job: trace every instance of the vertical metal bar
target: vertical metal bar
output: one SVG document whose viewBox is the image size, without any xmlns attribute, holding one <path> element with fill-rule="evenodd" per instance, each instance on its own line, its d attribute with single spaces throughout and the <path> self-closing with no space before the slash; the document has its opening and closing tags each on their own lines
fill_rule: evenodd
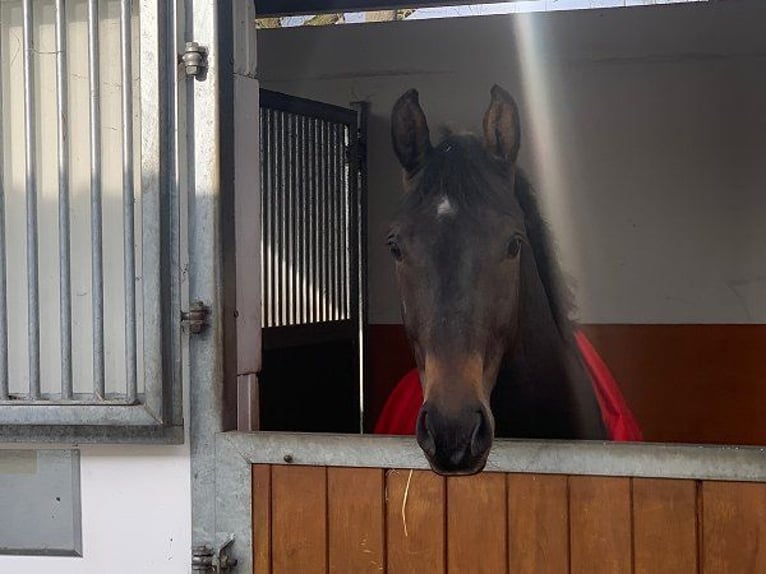
<svg viewBox="0 0 766 574">
<path fill-rule="evenodd" d="M 308 240 L 309 214 L 307 175 L 307 163 L 308 159 L 307 142 L 306 117 L 300 116 L 299 138 L 300 146 L 300 186 L 301 202 L 300 206 L 301 218 L 301 240 L 300 244 L 301 256 L 301 319 L 304 324 L 310 322 L 309 313 L 308 290 L 308 261 L 307 252 Z"/>
<path fill-rule="evenodd" d="M 330 123 L 326 121 L 324 134 L 325 148 L 325 169 L 326 195 L 325 199 L 326 213 L 326 226 L 325 230 L 326 240 L 326 297 L 327 319 L 329 321 L 333 320 L 332 308 L 333 270 L 333 232 L 332 227 L 333 223 L 332 218 L 333 213 L 332 206 L 333 195 L 332 176 L 332 146 L 331 135 L 332 127 Z"/>
<path fill-rule="evenodd" d="M 296 272 L 296 323 L 301 324 L 305 323 L 304 313 L 305 309 L 304 291 L 303 248 L 305 217 L 303 176 L 303 116 L 296 115 L 295 136 L 295 160 L 294 167 L 296 179 L 296 237 L 295 248 L 296 258 L 294 263 Z"/>
<path fill-rule="evenodd" d="M 334 150 L 332 134 L 334 125 L 328 123 L 326 127 L 326 156 L 327 166 L 326 170 L 327 192 L 327 237 L 328 247 L 327 251 L 328 273 L 328 291 L 327 295 L 328 315 L 328 320 L 334 320 L 334 311 L 333 307 L 334 291 L 334 213 L 333 205 L 334 199 Z"/>
<path fill-rule="evenodd" d="M 273 189 L 275 208 L 275 236 L 274 250 L 275 280 L 274 284 L 275 290 L 274 294 L 275 310 L 275 326 L 282 326 L 282 297 L 281 293 L 282 283 L 282 253 L 281 255 L 282 243 L 281 238 L 283 223 L 282 198 L 282 168 L 281 147 L 283 139 L 281 132 L 282 125 L 281 118 L 281 112 L 276 112 L 274 120 L 275 122 L 275 144 L 274 148 L 275 158 L 275 177 Z"/>
<path fill-rule="evenodd" d="M 314 118 L 308 118 L 307 123 L 306 145 L 307 149 L 307 177 L 308 183 L 307 187 L 308 205 L 308 221 L 309 225 L 308 236 L 307 268 L 309 287 L 308 299 L 309 313 L 309 323 L 317 322 L 316 307 L 316 276 L 315 272 L 316 258 L 316 211 L 315 207 L 316 201 L 316 189 L 315 168 L 316 158 L 314 138 L 315 132 L 315 122 Z"/>
<path fill-rule="evenodd" d="M 322 152 L 321 147 L 321 121 L 316 119 L 315 130 L 315 145 L 314 152 L 316 160 L 315 183 L 315 199 L 316 203 L 315 207 L 316 229 L 316 259 L 315 263 L 316 277 L 315 289 L 316 303 L 317 322 L 323 321 L 324 317 L 322 311 L 322 291 L 323 287 L 322 272 L 322 248 L 323 244 L 322 240 L 323 228 L 322 216 L 323 212 L 322 205 L 322 167 L 321 156 Z"/>
<path fill-rule="evenodd" d="M 334 197 L 335 193 L 334 184 L 334 157 L 333 139 L 332 135 L 334 126 L 328 122 L 326 129 L 326 135 L 327 149 L 326 153 L 327 169 L 327 221 L 328 219 L 327 231 L 328 251 L 327 249 L 328 272 L 328 293 L 327 297 L 328 313 L 328 320 L 334 320 L 334 268 L 335 252 L 334 235 L 335 231 L 333 227 L 335 223 L 334 218 Z"/>
<path fill-rule="evenodd" d="M 66 0 L 56 0 L 56 21 L 55 25 L 56 47 L 57 115 L 58 157 L 58 203 L 59 265 L 60 312 L 61 366 L 61 398 L 70 400 L 73 394 L 72 375 L 72 345 L 71 292 L 70 230 L 69 157 L 68 121 L 68 76 L 66 53 L 67 47 L 66 24 Z"/>
<path fill-rule="evenodd" d="M 319 176 L 318 181 L 319 199 L 320 256 L 319 263 L 320 273 L 320 311 L 321 321 L 325 322 L 327 319 L 327 264 L 326 260 L 327 246 L 327 200 L 326 177 L 326 124 L 323 120 L 319 120 L 319 135 L 318 133 L 319 144 L 317 152 L 319 157 Z"/>
<path fill-rule="evenodd" d="M 285 221 L 286 227 L 286 246 L 285 261 L 287 269 L 287 278 L 286 285 L 287 295 L 286 299 L 287 309 L 287 325 L 295 325 L 294 277 L 295 277 L 293 250 L 295 233 L 295 210 L 294 206 L 295 198 L 294 137 L 294 114 L 285 113 L 287 130 L 285 150 L 286 190 L 286 199 L 287 205 Z"/>
<path fill-rule="evenodd" d="M 268 307 L 269 321 L 268 325 L 272 327 L 276 325 L 276 291 L 275 287 L 276 277 L 276 268 L 275 264 L 276 250 L 276 239 L 275 241 L 277 224 L 276 217 L 276 200 L 275 196 L 276 176 L 275 137 L 275 119 L 273 110 L 269 110 L 268 119 L 268 130 L 269 144 L 268 151 L 269 173 L 268 195 L 269 227 L 268 245 L 269 253 L 268 267 L 269 287 L 269 298 L 267 301 Z"/>
<path fill-rule="evenodd" d="M 279 295 L 281 320 L 280 325 L 284 326 L 288 324 L 287 299 L 288 294 L 287 287 L 287 276 L 288 272 L 287 265 L 287 256 L 288 252 L 287 243 L 288 237 L 287 233 L 288 215 L 287 173 L 286 148 L 286 134 L 287 130 L 285 113 L 279 113 L 279 144 L 280 172 L 278 193 L 280 198 L 280 248 L 279 252 L 280 258 L 280 290 Z"/>
<path fill-rule="evenodd" d="M 300 200 L 299 142 L 298 130 L 299 116 L 293 114 L 291 118 L 292 128 L 291 159 L 292 188 L 293 192 L 292 215 L 292 241 L 291 260 L 293 283 L 292 287 L 293 307 L 293 318 L 292 325 L 301 324 L 300 313 L 300 252 L 299 248 L 300 242 L 300 225 L 301 221 Z"/>
<path fill-rule="evenodd" d="M 9 396 L 8 361 L 8 336 L 6 254 L 5 213 L 5 177 L 4 166 L 5 160 L 3 130 L 5 124 L 4 119 L 2 68 L 0 66 L 0 400 L 7 400 Z M 3 62 L 2 42 L 0 37 L 0 62 Z"/>
<path fill-rule="evenodd" d="M 281 178 L 281 163 L 280 150 L 281 137 L 280 130 L 281 126 L 280 117 L 280 112 L 275 111 L 273 120 L 274 124 L 274 140 L 273 144 L 274 170 L 274 179 L 272 183 L 272 194 L 274 205 L 274 236 L 273 248 L 274 270 L 274 326 L 281 326 L 281 301 L 280 294 L 281 284 L 280 280 L 281 274 L 281 240 L 280 242 L 282 221 L 281 220 L 281 200 L 280 196 Z"/>
<path fill-rule="evenodd" d="M 90 162 L 91 210 L 92 276 L 93 382 L 94 394 L 97 399 L 103 399 L 105 395 L 104 356 L 104 327 L 103 308 L 104 304 L 103 277 L 102 229 L 101 150 L 100 84 L 99 63 L 99 0 L 88 0 L 88 54 L 89 88 L 90 142 Z"/>
<path fill-rule="evenodd" d="M 337 268 L 338 257 L 337 256 L 338 245 L 337 238 L 337 213 L 336 202 L 338 193 L 336 161 L 337 151 L 336 124 L 329 125 L 329 151 L 328 155 L 329 165 L 330 196 L 329 201 L 330 224 L 328 230 L 330 242 L 330 298 L 329 302 L 330 306 L 330 320 L 338 320 L 337 307 L 337 281 L 338 277 Z"/>
<path fill-rule="evenodd" d="M 351 249 L 349 253 L 351 261 L 349 268 L 352 272 L 350 276 L 351 293 L 353 297 L 353 311 L 349 314 L 358 324 L 357 360 L 359 387 L 360 433 L 364 433 L 365 403 L 365 380 L 367 305 L 367 277 L 365 259 L 367 248 L 367 198 L 368 174 L 366 157 L 369 105 L 363 102 L 358 102 L 353 105 L 357 112 L 357 122 L 351 129 L 349 145 L 354 149 L 348 169 L 349 202 L 351 206 L 349 212 L 352 218 L 352 223 L 349 227 Z"/>
<path fill-rule="evenodd" d="M 262 294 L 262 324 L 264 328 L 270 326 L 270 313 L 271 307 L 270 303 L 271 257 L 270 237 L 271 229 L 270 221 L 271 217 L 270 186 L 271 165 L 270 142 L 270 110 L 261 107 L 261 138 L 260 142 L 262 157 L 261 167 L 263 182 L 261 189 L 262 216 L 265 221 L 261 231 L 262 257 L 262 279 L 263 283 Z"/>
<path fill-rule="evenodd" d="M 270 249 L 271 255 L 271 285 L 270 314 L 272 318 L 270 326 L 277 326 L 279 316 L 277 291 L 278 281 L 278 235 L 279 225 L 278 198 L 276 190 L 278 189 L 278 165 L 277 142 L 277 113 L 270 109 L 270 146 L 269 150 L 271 179 L 270 178 L 269 197 L 270 209 L 272 214 L 271 221 Z"/>
<path fill-rule="evenodd" d="M 333 131 L 334 143 L 334 153 L 333 157 L 334 167 L 334 197 L 333 201 L 334 213 L 334 222 L 333 226 L 335 250 L 335 259 L 334 266 L 335 280 L 334 301 L 335 319 L 338 320 L 342 319 L 341 306 L 341 296 L 343 275 L 342 272 L 342 255 L 340 203 L 342 194 L 341 177 L 341 169 L 340 158 L 342 157 L 343 149 L 341 145 L 340 130 L 343 126 L 336 124 Z"/>
<path fill-rule="evenodd" d="M 348 267 L 348 263 L 349 259 L 348 254 L 349 245 L 348 240 L 348 193 L 349 189 L 348 184 L 348 163 L 349 159 L 347 154 L 350 149 L 348 135 L 348 126 L 343 126 L 341 143 L 344 155 L 341 161 L 341 177 L 342 181 L 341 194 L 341 231 L 343 280 L 342 291 L 342 311 L 344 319 L 350 319 L 348 308 L 350 275 Z"/>
<path fill-rule="evenodd" d="M 261 324 L 262 328 L 268 325 L 267 310 L 268 291 L 267 256 L 268 218 L 268 205 L 266 201 L 267 194 L 268 168 L 266 163 L 268 155 L 265 151 L 268 145 L 267 139 L 266 118 L 265 110 L 261 107 L 259 111 L 259 140 L 260 144 L 259 148 L 260 162 L 260 189 L 261 215 L 263 222 L 261 229 L 260 246 L 261 257 L 260 261 L 261 275 Z"/>
<path fill-rule="evenodd" d="M 133 110 L 132 69 L 132 0 L 121 0 L 120 11 L 122 92 L 122 132 L 123 210 L 124 244 L 123 248 L 124 264 L 125 318 L 126 386 L 126 401 L 133 404 L 137 399 L 137 347 L 135 277 L 134 191 Z"/>
<path fill-rule="evenodd" d="M 320 120 L 316 120 L 315 144 L 314 153 L 316 160 L 315 189 L 316 195 L 316 238 L 317 244 L 316 249 L 317 253 L 316 258 L 316 284 L 317 322 L 324 321 L 323 306 L 323 277 L 322 273 L 323 267 L 322 263 L 323 255 L 323 234 L 324 230 L 323 219 L 323 207 L 322 202 L 323 198 L 322 187 L 322 149 L 321 142 L 322 124 Z"/>
<path fill-rule="evenodd" d="M 269 198 L 269 208 L 271 216 L 270 225 L 270 297 L 269 302 L 270 308 L 269 312 L 270 320 L 269 326 L 276 326 L 278 322 L 277 291 L 277 255 L 278 244 L 277 240 L 278 226 L 278 198 L 276 194 L 277 186 L 277 172 L 276 129 L 276 116 L 275 112 L 270 110 L 269 115 L 269 131 L 270 135 L 269 154 L 270 171 Z"/>
<path fill-rule="evenodd" d="M 29 398 L 35 400 L 40 398 L 40 343 L 39 320 L 38 246 L 36 147 L 35 103 L 33 58 L 34 54 L 33 39 L 33 8 L 31 0 L 24 0 L 22 8 L 23 16 L 23 30 L 24 62 L 23 67 L 25 111 L 24 115 L 25 133 L 26 185 L 26 249 L 28 304 L 28 342 L 29 364 Z"/>
<path fill-rule="evenodd" d="M 339 221 L 338 225 L 339 229 L 339 255 L 340 259 L 339 266 L 340 279 L 339 290 L 339 311 L 341 319 L 347 319 L 345 311 L 345 287 L 347 280 L 347 274 L 345 270 L 345 264 L 346 260 L 345 251 L 346 247 L 345 236 L 345 162 L 346 160 L 345 125 L 340 125 L 338 135 L 338 143 L 339 147 L 337 159 L 338 167 L 338 213 Z"/>
<path fill-rule="evenodd" d="M 346 259 L 345 254 L 346 245 L 343 239 L 343 227 L 344 223 L 343 212 L 343 196 L 345 195 L 343 171 L 343 164 L 346 152 L 346 147 L 343 141 L 343 135 L 345 132 L 345 126 L 339 125 L 336 134 L 338 143 L 338 147 L 335 156 L 335 164 L 337 167 L 338 189 L 338 272 L 339 276 L 338 283 L 338 314 L 341 319 L 346 319 L 346 314 L 344 310 L 346 277 L 345 264 Z"/>
</svg>

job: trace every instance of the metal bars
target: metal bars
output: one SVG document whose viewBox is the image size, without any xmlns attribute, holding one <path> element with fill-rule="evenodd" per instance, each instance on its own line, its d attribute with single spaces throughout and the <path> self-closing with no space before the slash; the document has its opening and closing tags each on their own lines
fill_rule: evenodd
<svg viewBox="0 0 766 574">
<path fill-rule="evenodd" d="M 33 400 L 40 398 L 40 350 L 39 305 L 37 193 L 35 101 L 33 59 L 34 54 L 33 39 L 33 8 L 31 0 L 24 0 L 22 5 L 23 15 L 23 30 L 24 62 L 23 66 L 24 86 L 25 169 L 26 195 L 26 250 L 28 314 L 29 391 L 29 397 Z"/>
<path fill-rule="evenodd" d="M 133 0 L 121 0 L 119 19 L 121 148 L 123 247 L 125 389 L 107 393 L 105 360 L 104 239 L 103 201 L 104 187 L 102 129 L 102 103 L 100 66 L 104 47 L 99 36 L 100 18 L 98 0 L 87 0 L 87 106 L 89 151 L 90 213 L 91 235 L 85 254 L 91 261 L 92 333 L 91 346 L 93 367 L 92 393 L 75 392 L 73 380 L 73 290 L 72 286 L 73 244 L 71 228 L 74 207 L 71 192 L 72 174 L 70 107 L 77 104 L 70 101 L 70 54 L 66 0 L 55 0 L 55 76 L 44 76 L 39 54 L 47 54 L 36 45 L 40 23 L 36 19 L 37 4 L 32 0 L 23 0 L 21 18 L 23 58 L 19 64 L 23 78 L 23 140 L 9 142 L 0 121 L 0 401 L 45 405 L 59 400 L 69 404 L 101 402 L 134 404 L 139 402 L 136 291 L 135 183 L 133 67 Z M 38 161 L 42 161 L 38 148 L 50 145 L 40 140 L 40 130 L 45 128 L 40 117 L 44 105 L 55 79 L 55 171 L 57 175 L 57 227 L 60 373 L 60 383 L 56 392 L 41 387 L 41 252 L 52 238 L 38 224 L 39 211 L 43 206 L 42 185 Z M 7 162 L 3 140 L 5 134 L 7 143 L 23 150 L 27 337 L 27 390 L 21 394 L 9 379 L 9 362 L 20 358 L 18 345 L 9 352 L 8 273 L 18 274 L 8 268 L 8 253 L 14 246 L 8 243 L 6 224 L 10 188 L 5 174 Z M 7 64 L 0 75 L 0 107 L 5 94 L 1 87 L 7 78 L 2 77 L 12 64 Z M 82 256 L 83 244 L 74 246 Z"/>
<path fill-rule="evenodd" d="M 60 357 L 61 367 L 61 399 L 72 400 L 73 392 L 72 369 L 72 325 L 70 235 L 69 158 L 69 142 L 67 130 L 68 112 L 68 103 L 66 19 L 66 0 L 56 0 L 56 55 L 57 121 L 58 151 L 57 149 L 59 198 L 58 227 L 59 235 L 60 327 L 61 349 Z"/>
<path fill-rule="evenodd" d="M 260 117 L 261 121 L 262 257 L 262 323 L 264 328 L 348 321 L 353 318 L 349 298 L 353 273 L 350 256 L 349 207 L 351 203 L 348 163 L 348 144 L 355 121 L 353 111 L 321 105 L 313 111 L 307 101 L 262 90 Z"/>
<path fill-rule="evenodd" d="M 30 442 L 179 442 L 182 438 L 180 261 L 183 248 L 180 189 L 187 176 L 185 154 L 176 144 L 191 117 L 176 72 L 177 56 L 173 39 L 186 34 L 182 15 L 152 0 L 118 0 L 119 11 L 106 10 L 99 0 L 22 0 L 17 3 L 0 2 L 0 39 L 0 231 L 0 435 L 4 440 Z M 8 59 L 8 45 L 19 53 Z"/>
<path fill-rule="evenodd" d="M 99 17 L 99 0 L 88 0 L 88 64 L 89 86 L 90 150 L 91 232 L 92 305 L 93 345 L 93 390 L 95 399 L 105 399 L 104 323 L 103 247 L 102 230 L 102 186 L 100 86 L 99 52 L 100 48 Z"/>
<path fill-rule="evenodd" d="M 6 196 L 5 163 L 3 130 L 5 109 L 3 101 L 4 95 L 2 68 L 0 68 L 0 401 L 9 399 L 8 356 L 8 326 L 7 303 L 7 268 L 6 245 L 6 229 L 5 225 L 6 213 Z M 0 37 L 0 66 L 4 59 L 2 48 L 2 41 Z"/>
<path fill-rule="evenodd" d="M 132 0 L 121 0 L 120 20 L 121 38 L 122 121 L 123 217 L 125 308 L 126 401 L 131 404 L 137 400 L 137 356 L 135 267 L 134 206 L 134 174 L 132 63 L 132 27 L 131 16 Z"/>
</svg>

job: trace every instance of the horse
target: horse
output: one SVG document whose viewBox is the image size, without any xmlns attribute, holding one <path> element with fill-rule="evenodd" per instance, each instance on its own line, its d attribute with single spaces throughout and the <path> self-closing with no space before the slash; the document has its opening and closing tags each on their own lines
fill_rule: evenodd
<svg viewBox="0 0 766 574">
<path fill-rule="evenodd" d="M 404 192 L 386 240 L 395 265 L 402 319 L 420 379 L 423 400 L 415 427 L 417 441 L 433 470 L 442 475 L 474 474 L 484 469 L 494 437 L 549 439 L 607 439 L 607 434 L 591 379 L 578 349 L 571 294 L 564 282 L 532 184 L 517 164 L 521 140 L 521 126 L 517 103 L 507 91 L 495 84 L 490 91 L 490 102 L 483 118 L 483 137 L 446 131 L 438 145 L 432 145 L 427 121 L 414 88 L 399 97 L 391 113 L 391 133 L 394 152 L 401 166 Z"/>
</svg>

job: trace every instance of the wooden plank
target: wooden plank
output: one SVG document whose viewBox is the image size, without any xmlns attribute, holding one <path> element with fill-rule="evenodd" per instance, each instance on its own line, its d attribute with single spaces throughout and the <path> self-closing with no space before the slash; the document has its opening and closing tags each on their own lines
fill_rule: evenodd
<svg viewBox="0 0 766 574">
<path fill-rule="evenodd" d="M 633 479 L 633 525 L 635 574 L 696 574 L 698 570 L 697 486 L 695 481 L 687 480 L 643 479 Z"/>
<path fill-rule="evenodd" d="M 271 483 L 272 489 L 272 570 L 274 574 L 293 574 L 297 572 L 304 574 L 325 574 L 327 570 L 327 546 L 326 481 L 327 473 L 325 467 L 309 467 L 274 465 L 272 469 Z"/>
<path fill-rule="evenodd" d="M 766 572 L 766 484 L 751 483 L 711 482 L 707 481 L 702 484 L 703 570 L 705 574 L 760 574 Z"/>
<path fill-rule="evenodd" d="M 376 573 L 385 571 L 385 546 L 384 475 L 383 469 L 343 468 L 328 468 L 328 503 L 329 569 L 330 573 Z"/>
<path fill-rule="evenodd" d="M 470 477 L 451 477 L 447 479 L 447 536 L 448 572 L 456 574 L 473 573 L 500 574 L 507 571 L 507 507 L 506 476 L 500 473 L 483 473 Z"/>
<path fill-rule="evenodd" d="M 509 474 L 507 479 L 508 503 L 509 572 L 516 574 L 558 574 L 569 571 L 569 538 L 567 477 L 558 475 L 539 475 Z"/>
<path fill-rule="evenodd" d="M 271 570 L 271 471 L 270 465 L 253 465 L 252 472 L 253 552 L 253 574 L 270 574 Z"/>
<path fill-rule="evenodd" d="M 630 478 L 571 476 L 569 480 L 570 502 L 570 540 L 571 574 L 619 574 L 632 572 L 631 507 Z"/>
<path fill-rule="evenodd" d="M 436 574 L 445 573 L 445 479 L 429 471 L 389 470 L 386 475 L 387 543 L 387 574 Z"/>
</svg>

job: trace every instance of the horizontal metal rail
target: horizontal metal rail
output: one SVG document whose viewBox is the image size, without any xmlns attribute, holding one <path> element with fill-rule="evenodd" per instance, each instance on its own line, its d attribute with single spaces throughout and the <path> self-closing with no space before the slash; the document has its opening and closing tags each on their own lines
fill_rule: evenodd
<svg viewBox="0 0 766 574">
<path fill-rule="evenodd" d="M 758 447 L 685 445 L 675 444 L 574 441 L 533 441 L 500 439 L 495 441 L 486 468 L 487 472 L 502 472 L 640 477 L 766 482 L 766 448 Z M 220 434 L 218 440 L 227 442 L 250 464 L 292 464 L 296 465 L 428 469 L 428 464 L 414 437 L 407 437 L 285 433 L 232 433 Z"/>
</svg>

